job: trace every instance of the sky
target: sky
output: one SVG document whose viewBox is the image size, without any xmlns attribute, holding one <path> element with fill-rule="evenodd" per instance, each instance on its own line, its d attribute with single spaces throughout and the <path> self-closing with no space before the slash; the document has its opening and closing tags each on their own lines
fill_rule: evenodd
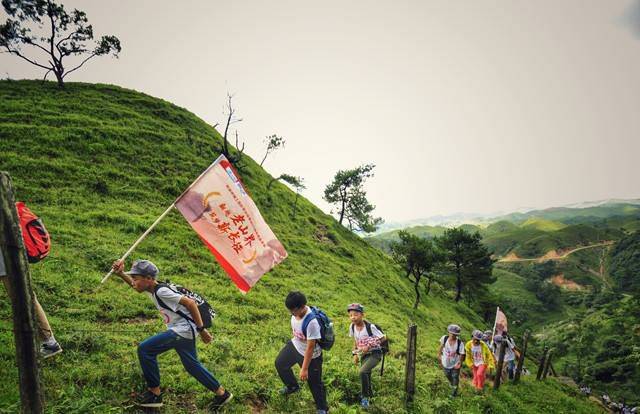
<svg viewBox="0 0 640 414">
<path fill-rule="evenodd" d="M 62 1 L 67 9 L 78 8 L 86 12 L 97 36 L 114 34 L 124 46 L 119 58 L 96 57 L 66 80 L 114 84 L 159 97 L 191 111 L 209 123 L 224 125 L 223 106 L 229 92 L 242 122 L 235 125 L 249 155 L 260 162 L 265 150 L 264 138 L 274 133 L 285 138 L 286 147 L 268 157 L 264 167 L 273 175 L 284 173 L 303 177 L 307 188 L 302 194 L 328 213 L 331 209 L 322 199 L 323 190 L 338 170 L 375 163 L 375 176 L 367 181 L 366 190 L 376 215 L 393 222 L 461 212 L 487 214 L 605 199 L 640 197 L 640 2 L 632 0 L 374 1 L 170 1 L 146 0 L 108 1 Z M 15 79 L 42 77 L 43 71 L 9 54 L 0 54 L 0 77 Z"/>
</svg>

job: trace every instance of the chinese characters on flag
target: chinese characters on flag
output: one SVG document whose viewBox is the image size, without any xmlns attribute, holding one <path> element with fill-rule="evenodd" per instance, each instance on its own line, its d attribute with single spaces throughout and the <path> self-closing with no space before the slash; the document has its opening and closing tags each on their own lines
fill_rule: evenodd
<svg viewBox="0 0 640 414">
<path fill-rule="evenodd" d="M 287 257 L 287 252 L 263 219 L 256 205 L 245 191 L 241 182 L 228 160 L 221 155 L 191 186 L 175 203 L 176 208 L 180 211 L 239 289 L 245 293 L 267 272 Z"/>
</svg>

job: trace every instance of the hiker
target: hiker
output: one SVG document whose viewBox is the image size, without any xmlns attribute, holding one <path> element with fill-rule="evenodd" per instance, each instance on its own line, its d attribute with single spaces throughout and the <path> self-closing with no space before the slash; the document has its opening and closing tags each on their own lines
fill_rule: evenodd
<svg viewBox="0 0 640 414">
<path fill-rule="evenodd" d="M 506 369 L 509 380 L 513 380 L 514 378 L 516 361 L 515 363 L 516 356 L 515 345 L 512 339 L 510 340 L 502 335 L 497 335 L 493 338 L 494 342 L 492 346 L 492 351 L 496 361 L 500 360 L 499 359 L 499 353 L 502 342 L 506 343 L 503 362 Z M 498 373 L 495 375 L 502 375 L 502 373 Z"/>
<path fill-rule="evenodd" d="M 35 263 L 43 259 L 49 254 L 50 248 L 50 237 L 41 219 L 36 216 L 29 210 L 23 202 L 16 202 L 15 204 L 22 232 L 23 242 L 29 263 Z M 38 336 L 41 341 L 40 350 L 40 354 L 44 359 L 49 358 L 62 352 L 62 348 L 55 338 L 47 317 L 45 312 L 38 300 L 34 291 L 33 294 L 33 304 L 36 316 L 38 332 Z M 0 277 L 10 298 L 14 301 L 15 297 L 9 285 L 8 272 L 6 268 L 3 256 L 0 251 Z"/>
<path fill-rule="evenodd" d="M 354 345 L 352 353 L 355 364 L 361 363 L 359 372 L 361 383 L 361 407 L 365 409 L 369 407 L 370 400 L 373 395 L 371 383 L 371 371 L 380 363 L 384 356 L 382 344 L 387 341 L 385 334 L 375 325 L 365 320 L 364 307 L 358 303 L 353 303 L 347 306 L 347 310 L 351 323 L 349 329 L 349 336 L 354 338 Z"/>
<path fill-rule="evenodd" d="M 472 338 L 465 346 L 465 361 L 467 365 L 473 371 L 473 384 L 477 391 L 482 391 L 484 387 L 486 369 L 493 369 L 495 365 L 494 363 L 494 359 L 489 348 L 482 340 L 482 332 L 478 330 L 473 330 Z"/>
<path fill-rule="evenodd" d="M 114 273 L 139 293 L 147 293 L 162 316 L 167 326 L 167 331 L 148 338 L 138 345 L 138 356 L 148 389 L 141 397 L 137 404 L 143 407 L 159 407 L 163 406 L 160 385 L 160 374 L 156 356 L 172 349 L 177 352 L 186 371 L 208 389 L 215 393 L 212 403 L 210 408 L 217 409 L 228 403 L 233 398 L 233 394 L 224 389 L 216 379 L 203 365 L 198 359 L 196 349 L 196 331 L 205 344 L 212 342 L 212 335 L 203 327 L 203 319 L 197 304 L 193 299 L 174 290 L 169 285 L 157 283 L 158 269 L 152 262 L 145 260 L 135 260 L 129 272 L 124 273 L 124 261 L 118 260 L 112 266 Z"/>
<path fill-rule="evenodd" d="M 458 389 L 460 371 L 463 359 L 465 355 L 465 348 L 462 342 L 459 338 L 462 329 L 457 324 L 450 324 L 447 329 L 448 335 L 445 335 L 440 338 L 440 347 L 438 353 L 440 356 L 440 362 L 446 376 L 452 388 L 451 397 L 456 397 Z"/>
<path fill-rule="evenodd" d="M 482 341 L 486 343 L 489 346 L 491 346 L 492 341 L 493 337 L 493 332 L 490 330 L 486 330 L 482 335 Z"/>
<path fill-rule="evenodd" d="M 288 294 L 285 300 L 285 305 L 291 314 L 291 326 L 294 337 L 286 343 L 279 353 L 275 361 L 275 366 L 284 386 L 279 392 L 286 396 L 299 391 L 300 386 L 292 370 L 293 365 L 300 364 L 299 380 L 307 381 L 317 409 L 317 414 L 327 414 L 329 409 L 326 398 L 326 390 L 322 378 L 322 372 L 323 356 L 319 341 L 322 337 L 320 324 L 314 310 L 307 306 L 307 300 L 304 294 L 298 291 L 293 291 Z"/>
</svg>

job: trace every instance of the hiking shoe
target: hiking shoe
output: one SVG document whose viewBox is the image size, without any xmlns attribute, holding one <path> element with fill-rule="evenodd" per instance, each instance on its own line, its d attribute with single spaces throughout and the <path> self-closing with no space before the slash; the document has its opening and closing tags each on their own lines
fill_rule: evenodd
<svg viewBox="0 0 640 414">
<path fill-rule="evenodd" d="M 362 397 L 361 400 L 360 404 L 363 409 L 365 409 L 369 408 L 370 402 L 369 404 L 369 399 L 365 397 Z"/>
<path fill-rule="evenodd" d="M 300 390 L 300 386 L 298 385 L 294 386 L 296 387 L 291 388 L 287 386 L 284 387 L 279 390 L 279 394 L 282 395 L 286 396 L 297 392 Z"/>
<path fill-rule="evenodd" d="M 225 390 L 224 394 L 220 396 L 216 395 L 211 405 L 211 409 L 217 410 L 219 409 L 226 404 L 230 402 L 233 398 L 233 394 Z"/>
<path fill-rule="evenodd" d="M 148 407 L 157 408 L 163 406 L 162 399 L 162 394 L 156 395 L 150 391 L 147 390 L 140 398 L 137 402 L 137 406 L 138 405 L 142 407 Z"/>
<path fill-rule="evenodd" d="M 43 358 L 49 358 L 62 352 L 63 351 L 61 347 L 58 342 L 51 343 L 53 344 L 42 343 L 40 349 L 40 353 Z"/>
<path fill-rule="evenodd" d="M 328 411 L 327 410 L 319 409 L 317 410 L 317 414 L 328 414 Z"/>
</svg>

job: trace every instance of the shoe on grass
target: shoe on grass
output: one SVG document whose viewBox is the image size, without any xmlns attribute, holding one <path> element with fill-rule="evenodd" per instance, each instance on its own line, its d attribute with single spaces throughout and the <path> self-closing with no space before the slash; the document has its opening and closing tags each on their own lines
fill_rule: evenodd
<svg viewBox="0 0 640 414">
<path fill-rule="evenodd" d="M 284 396 L 292 394 L 297 392 L 300 390 L 300 386 L 299 385 L 295 385 L 297 386 L 291 388 L 287 386 L 284 387 L 279 390 L 279 394 Z"/>
<path fill-rule="evenodd" d="M 363 409 L 365 409 L 369 408 L 370 403 L 368 398 L 366 397 L 362 397 L 361 400 L 360 404 Z"/>
<path fill-rule="evenodd" d="M 225 390 L 224 394 L 219 396 L 217 395 L 215 396 L 211 406 L 212 409 L 217 410 L 219 409 L 226 404 L 230 402 L 233 398 L 233 394 L 226 390 Z"/>
<path fill-rule="evenodd" d="M 54 341 L 54 342 L 50 344 L 48 343 L 42 343 L 40 349 L 40 353 L 43 358 L 49 358 L 62 352 L 63 351 L 61 347 L 58 342 Z"/>
<path fill-rule="evenodd" d="M 137 405 L 143 407 L 158 408 L 163 406 L 162 399 L 162 394 L 156 395 L 150 391 L 147 390 L 140 398 L 137 402 Z"/>
</svg>

